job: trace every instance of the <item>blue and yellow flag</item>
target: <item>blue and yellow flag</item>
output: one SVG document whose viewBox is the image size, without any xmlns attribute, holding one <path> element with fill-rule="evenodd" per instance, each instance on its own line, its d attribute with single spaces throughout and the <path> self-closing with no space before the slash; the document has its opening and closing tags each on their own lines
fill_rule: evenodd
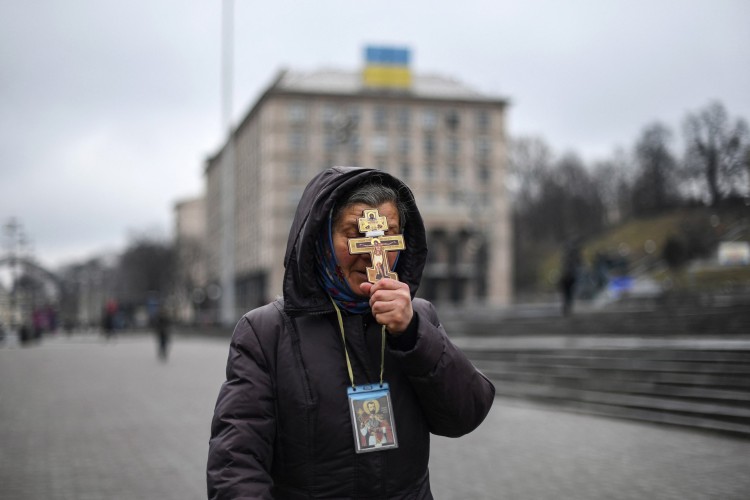
<svg viewBox="0 0 750 500">
<path fill-rule="evenodd" d="M 409 66 L 410 58 L 410 50 L 402 47 L 368 46 L 365 49 L 365 67 L 363 71 L 363 80 L 365 85 L 369 87 L 374 87 L 398 89 L 406 89 L 410 87 L 412 78 Z"/>
</svg>

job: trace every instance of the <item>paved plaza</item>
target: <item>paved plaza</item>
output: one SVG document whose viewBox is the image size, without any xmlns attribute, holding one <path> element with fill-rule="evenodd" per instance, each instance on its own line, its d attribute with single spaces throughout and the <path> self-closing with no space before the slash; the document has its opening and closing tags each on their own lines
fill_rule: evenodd
<svg viewBox="0 0 750 500">
<path fill-rule="evenodd" d="M 46 339 L 39 345 L 23 348 L 11 342 L 0 344 L 0 500 L 64 499 L 69 500 L 188 500 L 205 498 L 205 465 L 210 421 L 217 392 L 223 379 L 228 340 L 176 337 L 167 363 L 157 360 L 155 339 L 142 335 L 123 335 L 109 343 L 93 334 Z M 436 499 L 580 500 L 625 499 L 726 500 L 750 498 L 750 440 L 705 432 L 561 412 L 522 402 L 499 399 L 485 422 L 477 431 L 460 439 L 434 438 L 430 470 Z"/>
</svg>

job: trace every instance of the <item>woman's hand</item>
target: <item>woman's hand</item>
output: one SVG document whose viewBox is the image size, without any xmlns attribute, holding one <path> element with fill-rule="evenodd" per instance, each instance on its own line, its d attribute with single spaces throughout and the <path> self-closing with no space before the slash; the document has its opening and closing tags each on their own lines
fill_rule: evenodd
<svg viewBox="0 0 750 500">
<path fill-rule="evenodd" d="M 412 302 L 408 285 L 399 281 L 387 278 L 383 278 L 374 284 L 367 282 L 360 284 L 360 288 L 363 294 L 370 297 L 369 302 L 373 316 L 378 323 L 385 326 L 390 334 L 398 335 L 406 330 L 413 317 Z"/>
</svg>

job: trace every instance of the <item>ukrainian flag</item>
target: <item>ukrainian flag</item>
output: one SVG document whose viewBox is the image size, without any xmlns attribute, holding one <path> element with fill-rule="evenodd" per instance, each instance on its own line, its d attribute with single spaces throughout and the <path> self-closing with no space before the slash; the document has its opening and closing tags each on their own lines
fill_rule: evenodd
<svg viewBox="0 0 750 500">
<path fill-rule="evenodd" d="M 363 73 L 363 80 L 365 85 L 369 87 L 388 88 L 405 89 L 410 87 L 412 78 L 409 67 L 410 57 L 410 52 L 408 48 L 395 47 L 369 46 L 365 48 L 365 58 L 366 64 Z"/>
</svg>

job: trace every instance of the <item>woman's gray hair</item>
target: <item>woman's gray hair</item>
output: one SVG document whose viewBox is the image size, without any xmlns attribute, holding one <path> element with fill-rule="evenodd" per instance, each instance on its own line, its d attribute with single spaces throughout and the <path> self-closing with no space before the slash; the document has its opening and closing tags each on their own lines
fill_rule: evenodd
<svg viewBox="0 0 750 500">
<path fill-rule="evenodd" d="M 371 180 L 361 185 L 356 187 L 341 200 L 336 205 L 333 212 L 333 220 L 334 226 L 338 221 L 339 215 L 343 209 L 357 203 L 362 203 L 372 207 L 377 207 L 384 203 L 391 202 L 395 204 L 399 215 L 399 232 L 403 232 L 406 224 L 408 208 L 407 204 L 398 194 L 397 190 L 378 181 Z"/>
</svg>

